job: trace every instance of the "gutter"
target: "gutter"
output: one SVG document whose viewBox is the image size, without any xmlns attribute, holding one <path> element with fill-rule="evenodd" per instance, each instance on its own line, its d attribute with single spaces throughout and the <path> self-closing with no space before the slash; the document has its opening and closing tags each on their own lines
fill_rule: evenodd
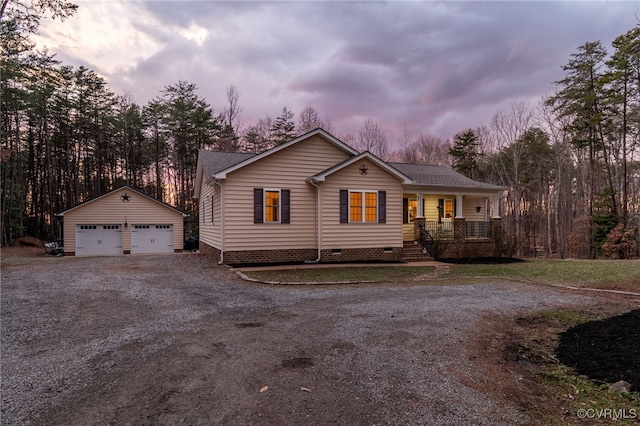
<svg viewBox="0 0 640 426">
<path fill-rule="evenodd" d="M 224 261 L 224 206 L 223 187 L 222 183 L 215 179 L 213 181 L 214 185 L 218 185 L 220 188 L 220 213 L 221 211 L 220 220 L 220 260 L 217 265 L 222 265 Z"/>
<path fill-rule="evenodd" d="M 321 205 L 320 190 L 320 186 L 315 182 L 317 182 L 315 178 L 312 178 L 307 181 L 317 189 L 317 205 L 316 209 L 317 213 L 316 215 L 317 219 L 317 258 L 312 261 L 307 261 L 304 263 L 316 263 L 320 262 L 321 256 Z"/>
</svg>

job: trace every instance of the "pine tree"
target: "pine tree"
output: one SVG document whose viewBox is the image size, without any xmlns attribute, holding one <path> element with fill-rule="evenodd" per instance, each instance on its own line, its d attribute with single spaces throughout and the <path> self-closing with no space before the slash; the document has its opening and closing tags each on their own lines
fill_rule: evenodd
<svg viewBox="0 0 640 426">
<path fill-rule="evenodd" d="M 478 161 L 481 154 L 479 138 L 471 128 L 454 136 L 453 145 L 449 150 L 449 155 L 453 157 L 453 168 L 460 173 L 472 179 L 475 179 L 479 170 Z"/>
<path fill-rule="evenodd" d="M 276 146 L 284 143 L 294 138 L 295 136 L 295 132 L 294 113 L 288 110 L 286 106 L 283 107 L 281 115 L 277 117 L 271 129 L 271 142 Z"/>
</svg>

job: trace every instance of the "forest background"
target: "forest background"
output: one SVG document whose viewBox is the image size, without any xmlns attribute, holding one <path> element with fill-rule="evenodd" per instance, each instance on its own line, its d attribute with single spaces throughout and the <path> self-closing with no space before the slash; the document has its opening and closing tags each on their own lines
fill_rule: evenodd
<svg viewBox="0 0 640 426">
<path fill-rule="evenodd" d="M 448 165 L 471 178 L 508 187 L 502 201 L 503 229 L 517 256 L 638 258 L 640 254 L 640 29 L 639 25 L 617 36 L 609 50 L 600 41 L 586 41 L 564 64 L 565 78 L 556 82 L 556 92 L 535 105 L 516 103 L 510 109 L 497 111 L 487 125 L 461 130 L 449 140 L 430 134 L 414 136 L 405 131 L 400 141 L 389 141 L 382 127 L 373 119 L 366 119 L 357 135 L 340 133 L 310 105 L 296 114 L 285 106 L 278 117 L 265 116 L 250 126 L 241 126 L 241 94 L 235 85 L 228 84 L 225 101 L 217 113 L 193 84 L 183 80 L 166 86 L 148 105 L 138 105 L 130 95 L 113 93 L 104 79 L 86 67 L 73 68 L 56 61 L 54 53 L 36 50 L 32 39 L 43 15 L 65 20 L 73 15 L 78 6 L 63 0 L 2 0 L 0 19 L 0 91 L 1 237 L 2 247 L 25 235 L 46 239 L 60 237 L 59 221 L 55 214 L 126 184 L 138 189 L 189 214 L 189 222 L 197 227 L 198 209 L 192 198 L 198 150 L 205 149 L 259 153 L 320 126 L 357 150 L 368 150 L 386 161 Z"/>
</svg>

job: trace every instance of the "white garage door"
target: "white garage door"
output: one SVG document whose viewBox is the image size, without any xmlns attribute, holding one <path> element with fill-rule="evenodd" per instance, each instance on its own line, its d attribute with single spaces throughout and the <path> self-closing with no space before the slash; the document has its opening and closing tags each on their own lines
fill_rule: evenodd
<svg viewBox="0 0 640 426">
<path fill-rule="evenodd" d="M 122 233 L 120 225 L 76 225 L 76 248 L 75 252 L 77 256 L 98 255 L 122 255 Z"/>
<path fill-rule="evenodd" d="M 174 253 L 173 242 L 173 224 L 134 224 L 131 228 L 131 254 L 156 253 Z"/>
</svg>

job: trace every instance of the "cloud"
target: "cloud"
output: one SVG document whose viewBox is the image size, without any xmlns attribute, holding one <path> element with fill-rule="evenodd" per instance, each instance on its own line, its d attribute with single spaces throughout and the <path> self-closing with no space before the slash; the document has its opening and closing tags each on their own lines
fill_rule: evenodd
<svg viewBox="0 0 640 426">
<path fill-rule="evenodd" d="M 341 133 L 355 133 L 367 117 L 380 123 L 391 141 L 400 136 L 405 125 L 412 134 L 435 133 L 448 138 L 458 131 L 488 123 L 493 113 L 515 101 L 534 100 L 554 90 L 553 82 L 563 77 L 562 67 L 580 44 L 601 39 L 606 46 L 616 37 L 637 24 L 633 14 L 640 14 L 638 2 L 296 2 L 150 1 L 133 3 L 118 1 L 101 2 L 81 1 L 78 15 L 62 23 L 47 24 L 42 37 L 67 65 L 86 65 L 107 77 L 110 87 L 118 93 L 129 92 L 142 104 L 159 95 L 164 86 L 183 80 L 197 84 L 203 97 L 219 112 L 225 106 L 225 88 L 232 83 L 239 89 L 245 127 L 266 115 L 277 116 L 284 105 L 297 113 L 310 104 Z"/>
</svg>

